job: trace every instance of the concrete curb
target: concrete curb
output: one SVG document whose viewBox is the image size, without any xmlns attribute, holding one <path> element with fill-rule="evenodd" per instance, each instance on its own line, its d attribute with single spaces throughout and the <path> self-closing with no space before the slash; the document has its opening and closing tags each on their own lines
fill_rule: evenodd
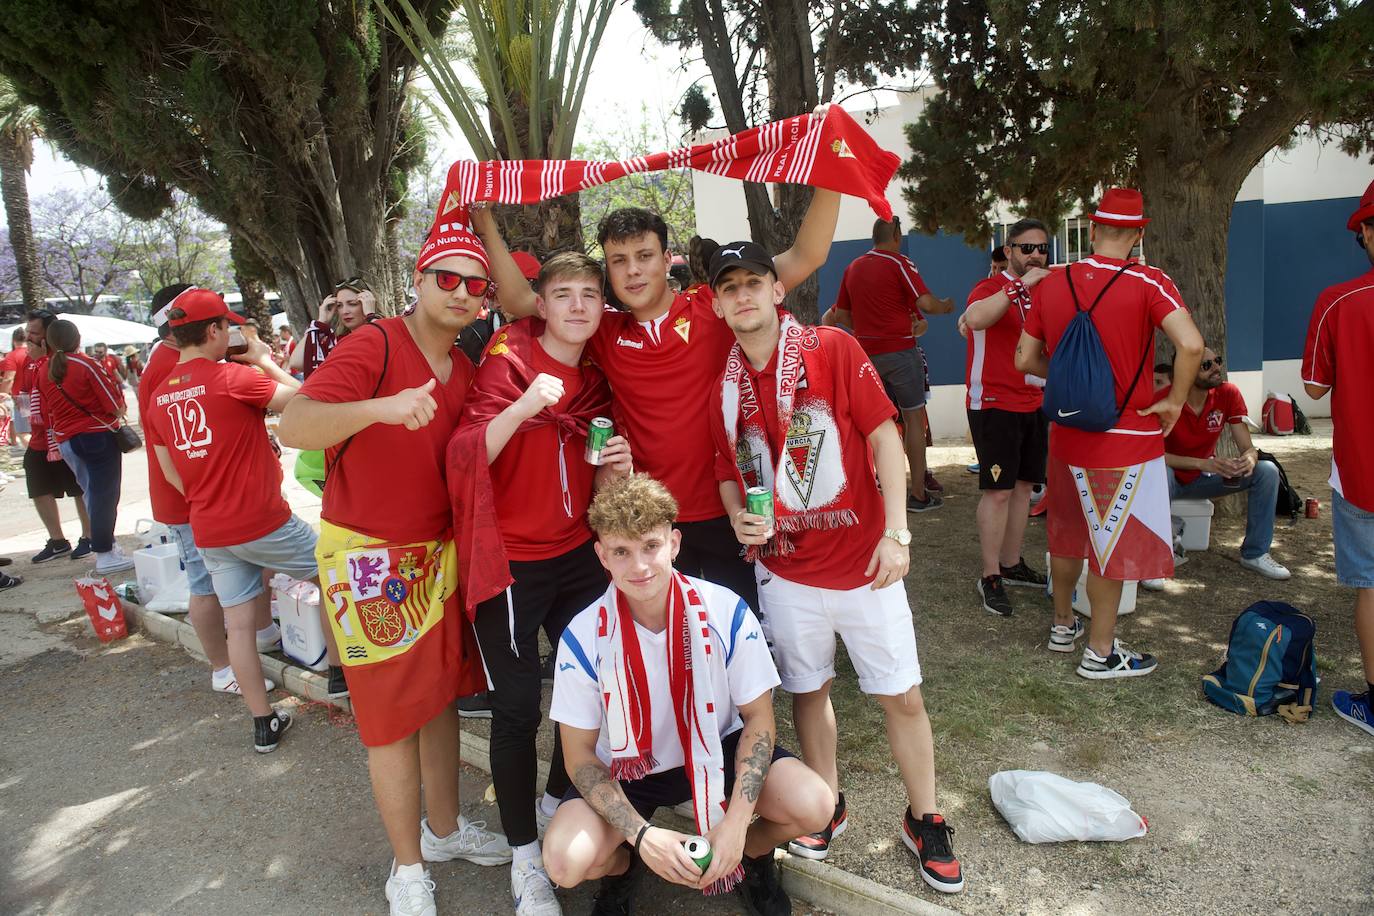
<svg viewBox="0 0 1374 916">
<path fill-rule="evenodd" d="M 956 911 L 820 862 L 808 860 L 779 851 L 778 856 L 784 886 L 788 893 L 843 916 L 902 916 L 907 913 L 922 916 L 958 916 Z M 311 700 L 329 704 L 351 713 L 348 698 L 331 699 L 326 696 L 327 678 L 309 670 L 262 654 L 261 659 L 264 674 L 277 681 L 280 688 Z M 189 623 L 175 617 L 147 610 L 129 602 L 124 603 L 126 617 L 149 635 L 168 643 L 181 645 L 198 656 L 204 656 L 201 645 Z M 461 760 L 491 774 L 488 739 L 460 729 Z M 662 813 L 656 818 L 674 829 L 693 832 L 692 823 L 675 813 Z M 547 778 L 549 763 L 542 760 L 538 763 L 540 781 Z"/>
</svg>

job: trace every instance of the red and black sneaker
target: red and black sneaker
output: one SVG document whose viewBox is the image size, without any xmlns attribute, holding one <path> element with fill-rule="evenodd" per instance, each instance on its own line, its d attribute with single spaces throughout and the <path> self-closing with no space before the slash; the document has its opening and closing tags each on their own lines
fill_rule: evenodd
<svg viewBox="0 0 1374 916">
<path fill-rule="evenodd" d="M 845 831 L 847 824 L 847 811 L 843 793 L 840 792 L 830 826 L 821 832 L 802 836 L 790 841 L 788 845 L 788 852 L 798 856 L 818 861 L 826 859 L 832 841 Z"/>
<path fill-rule="evenodd" d="M 940 814 L 926 814 L 918 821 L 909 807 L 905 813 L 902 837 L 904 843 L 919 860 L 921 876 L 930 887 L 945 893 L 957 893 L 965 887 L 960 864 L 952 849 L 952 829 Z"/>
</svg>

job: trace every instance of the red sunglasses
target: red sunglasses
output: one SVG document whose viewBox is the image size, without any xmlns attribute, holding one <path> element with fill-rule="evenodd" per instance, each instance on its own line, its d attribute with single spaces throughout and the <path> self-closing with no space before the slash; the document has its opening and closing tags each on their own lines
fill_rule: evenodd
<svg viewBox="0 0 1374 916">
<path fill-rule="evenodd" d="M 441 291 L 450 292 L 456 290 L 461 282 L 465 287 L 468 295 L 475 298 L 483 298 L 496 290 L 497 286 L 495 282 L 486 277 L 462 275 L 456 272 L 434 268 L 425 268 L 422 273 L 434 276 L 436 284 Z"/>
</svg>

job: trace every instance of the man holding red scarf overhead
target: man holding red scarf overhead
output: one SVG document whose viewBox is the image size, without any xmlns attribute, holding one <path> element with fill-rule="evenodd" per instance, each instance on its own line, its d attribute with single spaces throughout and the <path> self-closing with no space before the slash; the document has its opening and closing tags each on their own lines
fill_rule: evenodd
<svg viewBox="0 0 1374 916">
<path fill-rule="evenodd" d="M 605 590 L 606 577 L 596 558 L 586 517 L 595 486 L 630 473 L 630 449 L 623 437 L 612 437 L 600 453 L 599 467 L 585 458 L 588 424 L 597 416 L 610 416 L 611 392 L 601 371 L 582 359 L 583 344 L 596 332 L 604 308 L 601 266 L 582 253 L 564 252 L 549 259 L 537 276 L 539 315 L 502 327 L 489 344 L 467 400 L 462 423 L 448 447 L 449 488 L 453 496 L 461 589 L 466 610 L 473 621 L 487 674 L 492 708 L 491 771 L 503 826 L 513 851 L 512 894 L 518 916 L 559 916 L 561 910 L 542 862 L 537 825 L 547 823 L 570 785 L 556 732 L 544 798 L 533 806 L 538 760 L 535 737 L 541 721 L 541 670 L 538 635 L 541 628 L 555 647 L 569 619 Z"/>
<path fill-rule="evenodd" d="M 302 449 L 325 449 L 327 470 L 317 556 L 331 624 L 340 649 L 360 736 L 367 749 L 374 797 L 396 859 L 385 887 L 392 914 L 434 913 L 433 885 L 423 864 L 460 858 L 487 866 L 511 861 L 506 839 L 464 819 L 459 812 L 457 696 L 482 690 L 482 670 L 457 592 L 457 564 L 444 464 L 446 447 L 464 406 L 474 367 L 453 342 L 494 291 L 485 247 L 466 225 L 467 211 L 440 216 L 423 247 L 412 279 L 419 298 L 411 314 L 374 321 L 342 340 L 284 411 L 278 432 L 283 442 Z M 427 818 L 420 815 L 422 786 Z"/>
</svg>

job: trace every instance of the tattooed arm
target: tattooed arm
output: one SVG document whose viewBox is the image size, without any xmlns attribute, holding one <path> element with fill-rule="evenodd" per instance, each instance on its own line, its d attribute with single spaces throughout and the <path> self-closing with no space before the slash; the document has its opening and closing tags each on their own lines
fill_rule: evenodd
<svg viewBox="0 0 1374 916">
<path fill-rule="evenodd" d="M 1045 350 L 1044 342 L 1023 331 L 1015 351 L 1014 364 L 1017 371 L 1045 378 L 1048 374 L 1049 360 Z"/>
<path fill-rule="evenodd" d="M 585 802 L 632 847 L 647 822 L 629 802 L 619 782 L 612 778 L 609 769 L 595 754 L 598 731 L 574 728 L 559 722 L 565 765 L 569 775 Z M 691 837 L 655 825 L 645 832 L 639 850 L 641 858 L 654 872 L 670 882 L 695 887 L 701 874 L 682 846 Z"/>
<path fill-rule="evenodd" d="M 735 763 L 735 783 L 725 816 L 707 836 L 711 843 L 713 856 L 711 864 L 697 886 L 704 888 L 733 871 L 740 862 L 744 851 L 747 832 L 771 765 L 775 739 L 775 725 L 772 702 L 772 690 L 739 707 L 742 725 Z"/>
</svg>

